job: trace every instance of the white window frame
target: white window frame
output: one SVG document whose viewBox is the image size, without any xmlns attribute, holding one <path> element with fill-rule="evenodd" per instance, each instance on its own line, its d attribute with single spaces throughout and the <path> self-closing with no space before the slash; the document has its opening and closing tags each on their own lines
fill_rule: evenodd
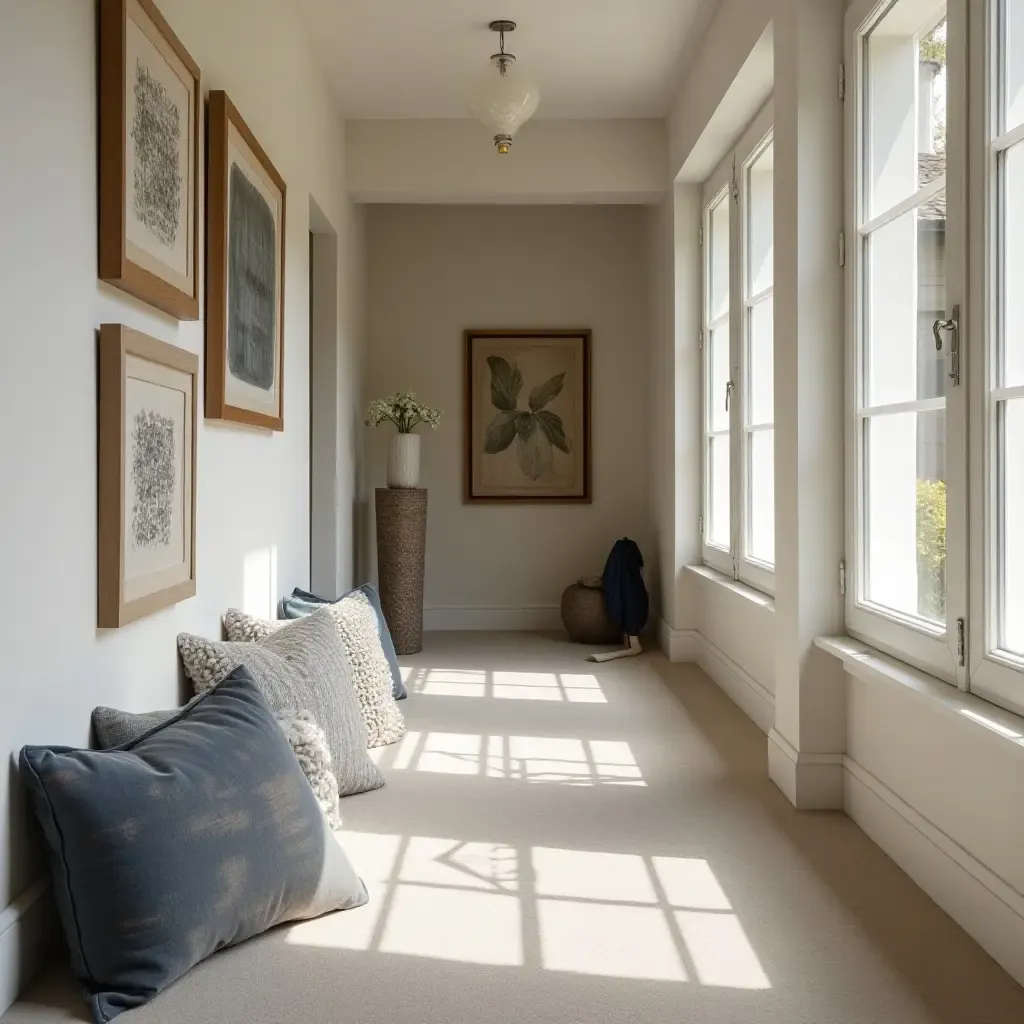
<svg viewBox="0 0 1024 1024">
<path fill-rule="evenodd" d="M 947 313 L 960 304 L 960 386 L 946 389 L 947 552 L 946 626 L 931 629 L 921 621 L 865 601 L 865 503 L 862 417 L 864 302 L 864 116 L 864 39 L 896 0 L 855 0 L 847 11 L 846 95 L 847 407 L 847 567 L 846 630 L 850 634 L 902 660 L 1018 714 L 1024 714 L 1024 657 L 997 648 L 997 620 L 999 571 L 994 510 L 997 505 L 996 399 L 1024 389 L 994 390 L 996 337 L 1001 325 L 998 287 L 1001 253 L 997 212 L 1000 152 L 1024 136 L 1024 128 L 997 137 L 999 21 L 1003 0 L 947 0 L 947 82 L 946 249 Z M 958 625 L 964 623 L 962 662 Z"/>
<path fill-rule="evenodd" d="M 774 566 L 748 556 L 749 518 L 749 482 L 746 470 L 750 432 L 747 414 L 749 395 L 749 311 L 752 305 L 774 290 L 770 289 L 760 296 L 748 296 L 748 170 L 772 141 L 774 106 L 769 99 L 705 183 L 702 196 L 702 454 L 702 558 L 706 565 L 771 595 L 775 591 Z M 711 402 L 725 402 L 725 394 L 711 395 L 711 330 L 724 322 L 724 316 L 712 321 L 710 313 L 711 212 L 723 201 L 729 204 L 730 245 L 729 274 L 730 383 L 729 418 L 730 456 L 730 548 L 709 543 L 711 506 L 709 442 L 714 432 L 709 430 Z"/>
<path fill-rule="evenodd" d="M 998 341 L 1002 326 L 1002 299 L 998 289 L 1002 258 L 999 215 L 1002 154 L 1024 137 L 1024 126 L 1002 134 L 1000 119 L 1002 82 L 998 80 L 1006 34 L 999 30 L 1004 4 L 1001 0 L 971 4 L 971 31 L 970 76 L 975 87 L 970 99 L 970 170 L 972 183 L 970 236 L 972 313 L 968 356 L 977 370 L 973 375 L 970 394 L 970 446 L 971 521 L 975 526 L 970 541 L 971 548 L 969 657 L 970 687 L 973 692 L 1018 714 L 1024 714 L 1024 657 L 999 648 L 998 625 L 1000 567 L 998 563 L 999 528 L 995 518 L 999 503 L 998 440 L 998 398 L 1024 396 L 1024 387 L 996 389 Z"/>
</svg>

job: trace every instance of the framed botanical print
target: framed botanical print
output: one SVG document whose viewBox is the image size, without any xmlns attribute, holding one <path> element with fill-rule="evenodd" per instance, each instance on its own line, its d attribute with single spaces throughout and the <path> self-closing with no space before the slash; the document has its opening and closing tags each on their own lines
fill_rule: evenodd
<svg viewBox="0 0 1024 1024">
<path fill-rule="evenodd" d="M 102 628 L 116 628 L 196 594 L 195 556 L 196 438 L 199 361 L 195 355 L 118 324 L 105 324 L 100 328 L 99 349 L 98 518 L 98 625 Z"/>
<path fill-rule="evenodd" d="M 465 497 L 467 502 L 529 501 L 538 502 L 589 502 L 591 498 L 590 379 L 591 332 L 587 330 L 466 330 L 465 335 Z"/>
<path fill-rule="evenodd" d="M 206 416 L 283 431 L 283 397 L 285 184 L 224 91 L 210 93 L 208 117 L 206 399 Z"/>
<path fill-rule="evenodd" d="M 99 0 L 99 278 L 183 321 L 199 319 L 198 227 L 199 131 L 201 112 L 200 70 L 151 0 Z"/>
</svg>

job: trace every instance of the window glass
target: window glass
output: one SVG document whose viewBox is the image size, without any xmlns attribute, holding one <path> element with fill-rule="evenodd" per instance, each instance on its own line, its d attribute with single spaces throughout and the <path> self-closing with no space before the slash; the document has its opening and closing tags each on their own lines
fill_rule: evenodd
<svg viewBox="0 0 1024 1024">
<path fill-rule="evenodd" d="M 1005 42 L 1003 79 L 1004 87 L 1004 112 L 1002 120 L 1002 132 L 1010 131 L 1024 123 L 1024 0 L 1004 0 L 1004 22 L 1002 35 Z"/>
<path fill-rule="evenodd" d="M 709 321 L 714 322 L 729 312 L 729 301 L 730 245 L 729 203 L 727 198 L 722 198 L 712 210 L 710 218 L 710 242 Z"/>
<path fill-rule="evenodd" d="M 772 287 L 774 264 L 773 237 L 773 144 L 769 144 L 751 165 L 748 174 L 749 239 L 748 248 L 748 295 L 755 296 Z"/>
<path fill-rule="evenodd" d="M 944 624 L 945 616 L 946 511 L 945 456 L 945 413 L 932 411 L 896 413 L 871 417 L 866 422 L 868 557 L 867 597 L 870 601 L 913 617 Z"/>
<path fill-rule="evenodd" d="M 774 429 L 754 430 L 751 434 L 751 456 L 749 486 L 749 532 L 748 549 L 750 557 L 771 565 L 775 562 L 774 499 L 775 468 L 774 463 Z"/>
</svg>

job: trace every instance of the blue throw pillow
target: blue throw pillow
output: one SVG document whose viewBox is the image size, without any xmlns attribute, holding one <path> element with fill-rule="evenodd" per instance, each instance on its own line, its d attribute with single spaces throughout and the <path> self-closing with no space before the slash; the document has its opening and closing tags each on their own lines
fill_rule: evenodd
<svg viewBox="0 0 1024 1024">
<path fill-rule="evenodd" d="M 29 745 L 21 750 L 20 769 L 49 847 L 55 895 L 76 975 L 96 1022 L 107 1022 L 123 1011 L 143 1004 L 212 953 L 256 935 L 277 924 L 363 905 L 368 896 L 320 809 L 286 737 L 247 671 L 239 667 L 216 687 L 132 743 L 105 752 Z"/>
<path fill-rule="evenodd" d="M 350 593 L 361 592 L 366 596 L 376 615 L 381 644 L 390 667 L 392 678 L 392 695 L 397 700 L 404 699 L 407 695 L 391 634 L 383 613 L 378 592 L 371 584 L 365 584 Z M 288 619 L 302 618 L 314 613 L 326 604 L 330 604 L 349 595 L 347 594 L 333 600 L 321 597 L 296 587 L 290 596 L 281 600 L 281 617 Z"/>
</svg>

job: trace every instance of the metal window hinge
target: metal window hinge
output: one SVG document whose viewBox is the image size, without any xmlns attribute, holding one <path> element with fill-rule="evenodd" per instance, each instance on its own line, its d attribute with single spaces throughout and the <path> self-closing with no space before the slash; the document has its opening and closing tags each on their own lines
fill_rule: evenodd
<svg viewBox="0 0 1024 1024">
<path fill-rule="evenodd" d="M 846 87 L 845 64 L 840 63 L 839 67 L 838 88 L 839 97 L 840 101 L 845 101 L 846 91 Z"/>
<path fill-rule="evenodd" d="M 704 332 L 702 328 L 699 332 L 699 349 L 703 351 L 704 343 Z"/>
<path fill-rule="evenodd" d="M 704 517 L 702 514 L 699 518 L 699 528 L 700 534 L 703 538 L 704 530 Z"/>
<path fill-rule="evenodd" d="M 844 559 L 839 562 L 839 586 L 841 595 L 845 596 L 847 587 L 846 572 L 846 563 Z"/>
<path fill-rule="evenodd" d="M 957 649 L 958 663 L 960 667 L 964 667 L 966 659 L 965 618 L 957 618 Z"/>
<path fill-rule="evenodd" d="M 736 160 L 734 155 L 732 166 L 731 194 L 734 202 L 738 202 L 739 196 L 739 189 L 736 172 Z"/>
<path fill-rule="evenodd" d="M 698 242 L 699 246 L 703 246 L 704 242 L 704 229 L 702 224 L 698 231 Z"/>
<path fill-rule="evenodd" d="M 846 263 L 846 238 L 845 231 L 841 231 L 839 235 L 839 267 L 845 267 Z"/>
</svg>

